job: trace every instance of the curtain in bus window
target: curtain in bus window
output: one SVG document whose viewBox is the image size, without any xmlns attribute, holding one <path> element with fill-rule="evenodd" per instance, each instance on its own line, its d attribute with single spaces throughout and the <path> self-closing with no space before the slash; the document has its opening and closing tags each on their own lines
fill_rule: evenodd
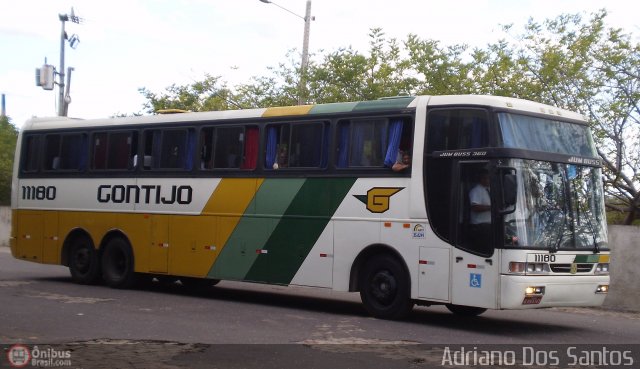
<svg viewBox="0 0 640 369">
<path fill-rule="evenodd" d="M 381 123 L 378 127 L 380 134 L 379 147 L 375 150 L 379 150 L 380 154 L 380 158 L 382 159 L 382 164 L 384 164 L 384 160 L 387 152 L 387 148 L 386 144 L 388 141 L 388 136 L 389 132 L 387 126 Z"/>
<path fill-rule="evenodd" d="M 152 145 L 152 169 L 156 169 L 160 167 L 160 162 L 162 150 L 161 143 L 161 133 L 163 133 L 159 130 L 155 130 L 154 132 L 153 130 Z"/>
<path fill-rule="evenodd" d="M 59 169 L 68 170 L 76 170 L 81 169 L 81 165 L 83 158 L 83 149 L 86 147 L 83 141 L 83 135 L 66 135 L 62 136 L 62 140 L 60 156 L 60 165 Z"/>
<path fill-rule="evenodd" d="M 266 155 L 265 158 L 265 167 L 271 169 L 269 168 L 273 168 L 273 164 L 275 163 L 277 150 L 277 128 L 272 126 L 267 129 Z"/>
<path fill-rule="evenodd" d="M 245 140 L 244 161 L 240 169 L 251 169 L 251 170 L 256 168 L 258 152 L 258 128 L 254 127 L 248 127 L 245 132 L 246 135 Z"/>
<path fill-rule="evenodd" d="M 398 154 L 400 147 L 400 142 L 402 135 L 403 122 L 400 118 L 395 120 L 391 121 L 389 128 L 389 139 L 386 152 L 384 163 L 386 167 L 392 167 L 395 163 L 397 159 Z"/>
<path fill-rule="evenodd" d="M 108 135 L 108 146 L 107 169 L 127 169 L 129 164 L 129 157 L 131 150 L 131 140 L 132 140 L 130 132 L 116 132 Z"/>
<path fill-rule="evenodd" d="M 327 124 L 323 124 L 323 137 L 321 153 L 321 160 L 320 167 L 322 168 L 326 168 L 328 163 L 329 140 L 329 128 Z"/>
<path fill-rule="evenodd" d="M 82 141 L 80 153 L 79 170 L 83 171 L 86 169 L 88 160 L 88 138 L 86 135 L 82 135 Z"/>
<path fill-rule="evenodd" d="M 488 142 L 487 137 L 487 126 L 485 120 L 478 117 L 473 117 L 471 122 L 472 128 L 472 135 L 471 144 L 470 148 L 477 148 L 487 146 Z"/>
<path fill-rule="evenodd" d="M 348 167 L 348 152 L 349 130 L 349 124 L 346 123 L 339 126 L 338 139 L 339 140 L 338 147 L 338 153 L 337 168 L 344 168 Z"/>
<path fill-rule="evenodd" d="M 196 134 L 194 130 L 188 130 L 188 138 L 187 142 L 186 153 L 184 156 L 184 162 L 182 167 L 190 172 L 193 168 L 194 156 L 196 145 Z"/>
<path fill-rule="evenodd" d="M 351 155 L 350 166 L 362 166 L 366 164 L 363 161 L 364 141 L 364 137 L 366 133 L 367 125 L 363 124 L 353 123 L 352 135 L 351 140 Z"/>
<path fill-rule="evenodd" d="M 61 135 L 57 134 L 46 135 L 45 142 L 45 170 L 60 170 L 60 163 L 61 159 L 59 155 L 60 147 Z"/>
</svg>

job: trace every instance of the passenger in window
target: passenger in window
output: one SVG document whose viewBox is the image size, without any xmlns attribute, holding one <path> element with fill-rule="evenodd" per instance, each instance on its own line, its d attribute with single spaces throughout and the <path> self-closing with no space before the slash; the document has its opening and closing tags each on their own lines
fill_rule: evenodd
<svg viewBox="0 0 640 369">
<path fill-rule="evenodd" d="M 287 167 L 288 165 L 288 160 L 287 151 L 286 147 L 281 147 L 278 152 L 277 156 L 277 160 L 275 161 L 273 165 L 273 169 L 277 169 Z"/>
<path fill-rule="evenodd" d="M 473 242 L 479 250 L 490 248 L 491 222 L 490 176 L 487 170 L 482 170 L 478 175 L 478 183 L 469 191 L 470 209 L 470 214 L 471 234 Z"/>
<path fill-rule="evenodd" d="M 411 163 L 411 158 L 409 152 L 407 151 L 400 150 L 397 157 L 396 162 L 392 165 L 392 170 L 396 172 L 400 172 L 405 170 L 410 167 Z"/>
</svg>

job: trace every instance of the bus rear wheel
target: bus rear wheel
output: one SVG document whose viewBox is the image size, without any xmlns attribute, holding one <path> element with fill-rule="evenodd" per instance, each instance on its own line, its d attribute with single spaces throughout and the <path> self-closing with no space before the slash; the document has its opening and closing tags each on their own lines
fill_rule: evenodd
<svg viewBox="0 0 640 369">
<path fill-rule="evenodd" d="M 129 288 L 134 285 L 136 277 L 134 270 L 134 264 L 133 253 L 128 242 L 120 237 L 115 237 L 108 241 L 104 248 L 102 255 L 102 274 L 104 282 L 109 286 L 115 288 Z"/>
<path fill-rule="evenodd" d="M 384 319 L 401 319 L 407 316 L 410 312 L 414 304 L 410 297 L 410 282 L 407 274 L 404 268 L 397 258 L 392 257 L 385 255 L 378 255 L 367 261 L 360 277 L 360 293 L 363 304 L 367 311 L 374 317 Z"/>
<path fill-rule="evenodd" d="M 100 273 L 100 263 L 97 251 L 95 249 L 93 243 L 89 237 L 85 235 L 81 235 L 74 238 L 71 244 L 68 255 L 67 254 L 68 265 L 73 281 L 80 284 L 94 284 L 99 281 Z"/>
<path fill-rule="evenodd" d="M 486 308 L 459 305 L 449 304 L 445 304 L 448 310 L 456 315 L 471 317 L 479 316 L 487 310 Z"/>
</svg>

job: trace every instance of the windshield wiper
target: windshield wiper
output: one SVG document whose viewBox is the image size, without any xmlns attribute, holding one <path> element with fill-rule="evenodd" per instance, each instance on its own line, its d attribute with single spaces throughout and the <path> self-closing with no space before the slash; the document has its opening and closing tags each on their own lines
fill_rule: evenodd
<svg viewBox="0 0 640 369">
<path fill-rule="evenodd" d="M 565 214 L 563 222 L 559 230 L 559 233 L 557 241 L 553 242 L 550 243 L 549 248 L 550 253 L 555 253 L 558 251 L 560 243 L 562 242 L 564 236 L 564 232 L 566 225 L 567 217 Z M 555 227 L 556 218 L 558 217 L 559 211 L 553 215 L 551 224 Z"/>
<path fill-rule="evenodd" d="M 596 254 L 600 252 L 600 248 L 597 242 L 597 237 L 596 232 L 593 225 L 591 217 L 587 216 L 586 219 L 587 219 L 587 223 L 591 232 L 591 233 L 593 240 L 594 254 Z"/>
</svg>

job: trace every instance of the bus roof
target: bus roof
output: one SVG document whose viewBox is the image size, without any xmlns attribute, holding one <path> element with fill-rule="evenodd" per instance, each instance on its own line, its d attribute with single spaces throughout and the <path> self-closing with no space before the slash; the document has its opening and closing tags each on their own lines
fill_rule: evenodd
<svg viewBox="0 0 640 369">
<path fill-rule="evenodd" d="M 531 101 L 513 98 L 485 95 L 444 95 L 419 97 L 411 96 L 405 96 L 368 101 L 279 107 L 237 110 L 198 112 L 188 112 L 177 114 L 164 114 L 140 116 L 91 119 L 86 120 L 76 118 L 58 117 L 33 118 L 26 121 L 22 128 L 24 130 L 57 129 L 79 127 L 98 127 L 124 125 L 137 125 L 185 122 L 202 122 L 218 120 L 229 120 L 257 118 L 313 115 L 318 114 L 395 110 L 415 108 L 420 98 L 427 100 L 429 106 L 471 105 L 486 106 L 502 109 L 549 115 L 559 118 L 582 121 L 587 121 L 584 116 L 570 111 Z"/>
</svg>

